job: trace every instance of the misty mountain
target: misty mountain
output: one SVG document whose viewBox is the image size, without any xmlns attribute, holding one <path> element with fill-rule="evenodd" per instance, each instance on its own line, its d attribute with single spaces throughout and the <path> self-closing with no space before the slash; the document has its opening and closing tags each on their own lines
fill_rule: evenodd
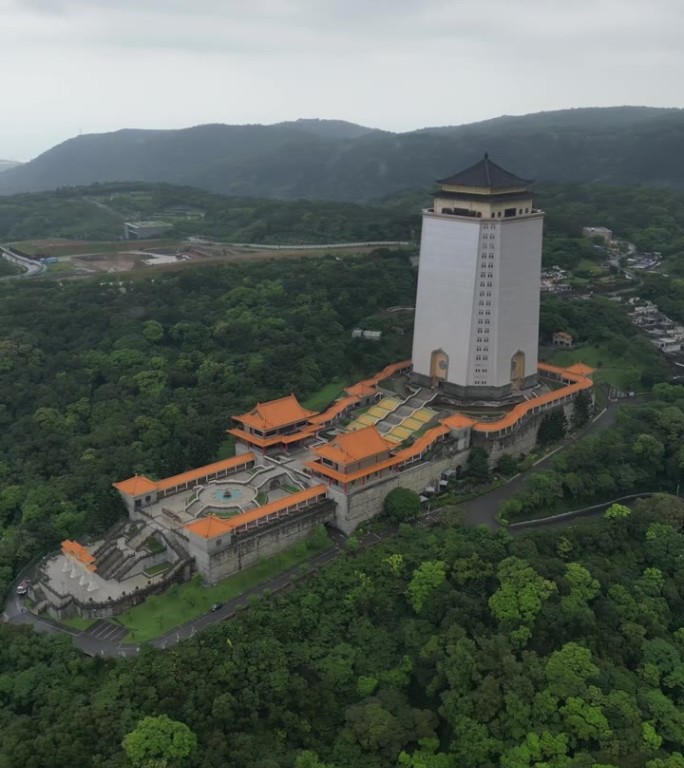
<svg viewBox="0 0 684 768">
<path fill-rule="evenodd" d="M 593 182 L 684 186 L 684 110 L 634 107 L 564 110 L 516 117 L 506 116 L 467 125 L 429 128 L 401 134 L 375 130 L 343 121 L 301 120 L 271 125 L 205 125 L 179 130 L 122 130 L 111 133 L 78 136 L 55 147 L 29 162 L 0 174 L 1 195 L 112 181 L 159 181 L 192 186 L 229 195 L 296 199 L 303 198 L 345 201 L 363 201 L 422 186 L 471 164 L 488 151 L 496 162 L 525 177 L 552 182 Z"/>
<path fill-rule="evenodd" d="M 20 165 L 20 163 L 16 161 L 4 160 L 0 159 L 0 173 L 1 173 L 10 169 L 16 167 Z"/>
<path fill-rule="evenodd" d="M 323 138 L 338 139 L 354 139 L 369 133 L 383 133 L 383 131 L 370 128 L 346 121 L 342 120 L 335 120 L 313 119 L 301 118 L 295 121 L 287 121 L 276 124 L 272 127 L 288 127 L 304 131 Z"/>
</svg>

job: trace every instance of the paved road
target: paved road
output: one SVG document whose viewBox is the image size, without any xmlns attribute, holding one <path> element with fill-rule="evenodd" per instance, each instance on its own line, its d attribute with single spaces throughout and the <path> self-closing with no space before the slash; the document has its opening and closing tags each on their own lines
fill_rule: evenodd
<svg viewBox="0 0 684 768">
<path fill-rule="evenodd" d="M 26 271 L 18 275 L 10 275 L 2 279 L 11 279 L 29 277 L 44 273 L 45 267 L 43 264 L 17 255 L 4 246 L 0 245 L 0 257 L 26 270 Z"/>
<path fill-rule="evenodd" d="M 549 454 L 529 470 L 513 479 L 508 483 L 482 496 L 460 504 L 466 523 L 472 525 L 485 525 L 493 529 L 500 528 L 499 523 L 495 519 L 495 515 L 501 504 L 523 488 L 524 484 L 531 475 L 547 468 L 547 462 L 557 453 L 570 445 L 577 440 L 599 432 L 615 424 L 618 409 L 622 405 L 643 402 L 643 398 L 634 398 L 618 403 L 610 403 L 604 412 L 594 421 L 587 426 L 578 434 L 574 436 L 558 449 Z"/>
</svg>

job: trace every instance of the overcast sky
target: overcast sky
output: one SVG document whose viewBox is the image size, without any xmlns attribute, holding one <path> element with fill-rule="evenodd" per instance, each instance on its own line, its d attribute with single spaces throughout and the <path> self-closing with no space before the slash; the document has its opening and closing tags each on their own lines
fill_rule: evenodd
<svg viewBox="0 0 684 768">
<path fill-rule="evenodd" d="M 461 124 L 504 114 L 518 114 L 569 107 L 623 105 L 684 106 L 682 83 L 684 72 L 684 0 L 289 0 L 0 0 L 0 87 L 3 107 L 0 123 L 0 158 L 26 160 L 79 133 L 106 132 L 126 127 L 174 128 L 206 123 L 269 123 L 301 117 L 340 118 L 398 132 L 431 125 Z"/>
</svg>

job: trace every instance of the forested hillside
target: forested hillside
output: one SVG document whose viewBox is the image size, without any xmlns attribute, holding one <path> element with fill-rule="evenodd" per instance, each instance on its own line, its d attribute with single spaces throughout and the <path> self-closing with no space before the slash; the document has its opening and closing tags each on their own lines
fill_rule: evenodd
<svg viewBox="0 0 684 768">
<path fill-rule="evenodd" d="M 117 183 L 31 194 L 0 197 L 0 241 L 58 237 L 94 240 L 121 239 L 124 221 L 149 218 L 161 219 L 174 225 L 170 237 L 202 236 L 231 242 L 282 243 L 312 243 L 419 240 L 422 208 L 431 205 L 431 187 L 410 190 L 364 205 L 331 202 L 291 201 L 231 197 L 167 184 Z M 619 237 L 631 240 L 643 251 L 657 250 L 668 256 L 684 254 L 684 191 L 643 186 L 635 187 L 594 184 L 536 184 L 535 203 L 546 212 L 544 263 L 565 265 L 581 258 L 597 258 L 589 243 L 579 240 L 583 226 L 593 225 L 607 226 Z"/>
<path fill-rule="evenodd" d="M 167 764 L 197 768 L 666 768 L 682 768 L 684 735 L 684 503 L 670 497 L 639 504 L 637 511 L 595 523 L 514 538 L 480 529 L 439 528 L 429 531 L 407 527 L 403 535 L 361 555 L 343 557 L 289 596 L 267 599 L 239 619 L 219 625 L 164 652 L 145 650 L 136 660 L 85 660 L 64 641 L 0 624 L 0 766 L 30 768 L 125 768 L 156 744 L 158 758 L 175 753 L 161 732 L 178 733 L 175 752 L 187 757 Z"/>
<path fill-rule="evenodd" d="M 0 241 L 14 241 L 35 238 L 63 238 L 93 240 L 114 240 L 123 238 L 124 222 L 148 218 L 162 219 L 173 225 L 170 237 L 201 236 L 236 242 L 277 243 L 316 243 L 408 240 L 415 237 L 420 225 L 420 211 L 381 209 L 349 203 L 272 200 L 228 197 L 192 188 L 164 184 L 122 183 L 0 197 Z"/>
<path fill-rule="evenodd" d="M 422 186 L 474 163 L 488 150 L 495 161 L 524 177 L 545 181 L 561 181 L 669 185 L 684 185 L 684 112 L 677 110 L 625 107 L 569 110 L 495 119 L 470 125 L 427 129 L 401 134 L 371 130 L 338 121 L 297 121 L 269 126 L 208 125 L 169 131 L 122 130 L 114 133 L 79 136 L 54 147 L 28 163 L 0 174 L 0 195 L 100 182 L 123 181 L 170 182 L 232 195 L 289 199 L 307 198 L 357 202 L 387 195 L 399 190 Z"/>
</svg>

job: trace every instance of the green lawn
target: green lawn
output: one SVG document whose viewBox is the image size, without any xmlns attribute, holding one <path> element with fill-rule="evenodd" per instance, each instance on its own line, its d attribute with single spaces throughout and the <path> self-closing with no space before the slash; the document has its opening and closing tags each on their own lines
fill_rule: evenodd
<svg viewBox="0 0 684 768">
<path fill-rule="evenodd" d="M 309 398 L 302 403 L 303 407 L 310 410 L 320 411 L 338 397 L 342 392 L 345 386 L 349 385 L 349 380 L 346 376 L 345 378 L 338 378 L 334 379 L 323 387 Z"/>
<path fill-rule="evenodd" d="M 282 572 L 305 561 L 309 557 L 330 548 L 330 541 L 314 534 L 311 539 L 270 557 L 214 586 L 205 586 L 196 580 L 180 585 L 174 585 L 161 595 L 148 598 L 144 603 L 133 608 L 118 617 L 118 621 L 130 630 L 124 642 L 140 643 L 148 641 L 171 630 L 180 625 L 209 611 L 214 603 L 225 602 L 270 579 Z"/>
<path fill-rule="evenodd" d="M 568 366 L 579 361 L 597 369 L 593 377 L 595 381 L 604 381 L 622 390 L 627 391 L 634 388 L 646 366 L 647 362 L 639 363 L 636 359 L 628 360 L 623 357 L 614 356 L 599 346 L 594 345 L 579 347 L 575 349 L 558 351 L 554 353 L 549 362 L 555 365 Z"/>
</svg>

